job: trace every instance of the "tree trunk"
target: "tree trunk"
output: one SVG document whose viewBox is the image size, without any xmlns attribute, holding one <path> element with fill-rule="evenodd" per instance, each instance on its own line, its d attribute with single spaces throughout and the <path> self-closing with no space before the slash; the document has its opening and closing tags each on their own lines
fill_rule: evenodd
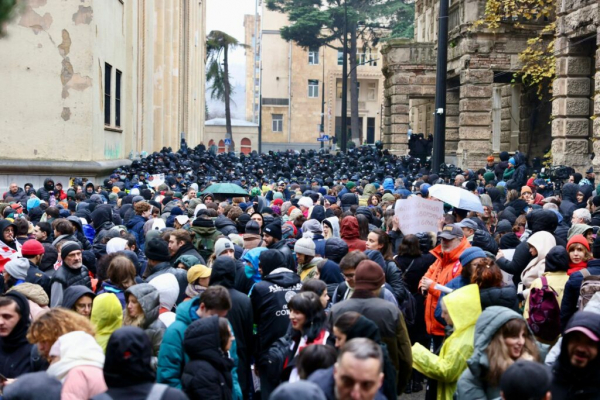
<svg viewBox="0 0 600 400">
<path fill-rule="evenodd" d="M 226 129 L 226 138 L 230 139 L 232 143 L 228 150 L 230 151 L 234 151 L 234 146 L 232 138 L 231 112 L 230 107 L 230 84 L 229 80 L 228 59 L 228 47 L 229 46 L 225 45 L 223 54 L 224 54 L 223 64 L 224 72 L 223 83 L 224 81 L 225 107 Z"/>
<path fill-rule="evenodd" d="M 362 140 L 360 132 L 358 94 L 359 96 L 357 73 L 357 25 L 353 22 L 350 26 L 350 69 L 351 67 L 350 82 L 351 108 L 351 127 L 352 139 L 357 146 L 361 145 Z"/>
</svg>

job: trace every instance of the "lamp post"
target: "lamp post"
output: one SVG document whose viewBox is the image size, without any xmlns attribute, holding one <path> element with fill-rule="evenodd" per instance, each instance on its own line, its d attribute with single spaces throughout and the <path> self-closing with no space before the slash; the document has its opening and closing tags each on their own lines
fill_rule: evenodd
<svg viewBox="0 0 600 400">
<path fill-rule="evenodd" d="M 342 152 L 345 153 L 347 149 L 347 80 L 348 68 L 347 45 L 347 0 L 344 0 L 344 18 L 343 41 L 343 60 L 342 77 L 343 75 L 342 87 L 341 122 L 341 134 L 338 140 L 339 145 Z"/>
<path fill-rule="evenodd" d="M 445 160 L 445 138 L 446 116 L 446 91 L 447 69 L 448 20 L 448 16 L 449 0 L 440 0 L 439 13 L 438 41 L 436 75 L 436 84 L 434 130 L 434 138 L 432 160 L 432 171 L 439 172 L 440 166 Z"/>
</svg>

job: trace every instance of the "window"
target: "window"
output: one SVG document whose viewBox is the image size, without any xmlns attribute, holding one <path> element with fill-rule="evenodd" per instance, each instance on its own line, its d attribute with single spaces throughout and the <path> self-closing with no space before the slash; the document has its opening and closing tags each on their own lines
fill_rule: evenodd
<svg viewBox="0 0 600 400">
<path fill-rule="evenodd" d="M 111 85 L 112 67 L 109 63 L 105 63 L 104 92 L 104 121 L 105 125 L 111 125 Z"/>
<path fill-rule="evenodd" d="M 373 82 L 374 83 L 368 83 L 367 96 L 368 100 L 374 100 L 376 99 L 377 89 L 377 84 Z"/>
<path fill-rule="evenodd" d="M 283 114 L 272 114 L 272 131 L 275 132 L 283 132 Z"/>
<path fill-rule="evenodd" d="M 343 52 L 342 50 L 338 50 L 337 63 L 337 65 L 343 65 L 343 59 L 344 57 Z"/>
<path fill-rule="evenodd" d="M 377 63 L 372 56 L 370 51 L 366 51 L 365 53 L 357 53 L 357 63 L 358 65 L 362 65 L 377 66 Z"/>
<path fill-rule="evenodd" d="M 310 48 L 308 54 L 308 61 L 309 65 L 318 65 L 319 63 L 319 48 Z"/>
<path fill-rule="evenodd" d="M 337 98 L 341 99 L 342 97 L 342 81 L 340 80 L 339 79 L 336 83 L 336 92 Z"/>
<path fill-rule="evenodd" d="M 308 80 L 308 97 L 311 98 L 317 98 L 319 95 L 319 81 L 317 80 Z"/>
<path fill-rule="evenodd" d="M 116 70 L 116 80 L 115 103 L 115 126 L 120 127 L 121 127 L 121 90 L 122 72 L 118 70 Z"/>
<path fill-rule="evenodd" d="M 246 155 L 250 154 L 252 150 L 251 147 L 251 140 L 247 138 L 243 138 L 241 142 L 241 153 L 242 153 Z"/>
</svg>

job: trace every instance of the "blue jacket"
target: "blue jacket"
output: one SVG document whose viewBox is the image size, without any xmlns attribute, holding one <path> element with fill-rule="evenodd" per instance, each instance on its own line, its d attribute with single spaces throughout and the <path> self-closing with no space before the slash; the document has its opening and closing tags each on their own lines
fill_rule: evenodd
<svg viewBox="0 0 600 400">
<path fill-rule="evenodd" d="M 125 225 L 129 233 L 133 234 L 136 240 L 137 247 L 143 252 L 145 248 L 145 237 L 143 229 L 144 225 L 147 220 L 140 215 L 136 215 L 128 221 Z"/>
<path fill-rule="evenodd" d="M 565 286 L 561 307 L 561 326 L 564 330 L 570 319 L 577 310 L 577 303 L 579 296 L 580 290 L 583 280 L 583 276 L 581 272 L 577 271 L 570 276 Z M 591 275 L 600 275 L 600 259 L 589 260 L 587 268 Z"/>
<path fill-rule="evenodd" d="M 184 350 L 183 345 L 184 333 L 188 326 L 194 321 L 200 318 L 197 314 L 200 303 L 199 297 L 196 297 L 188 301 L 182 303 L 178 306 L 176 314 L 176 320 L 165 331 L 159 353 L 157 375 L 157 382 L 165 384 L 175 388 L 182 389 L 181 377 L 185 366 L 189 359 Z"/>
<path fill-rule="evenodd" d="M 469 279 L 465 279 L 461 274 L 450 281 L 445 286 L 454 290 L 456 290 L 468 285 L 471 283 Z M 438 322 L 439 322 L 446 327 L 446 323 L 442 316 L 441 301 L 445 294 L 446 293 L 441 292 L 434 314 L 434 316 Z"/>
</svg>

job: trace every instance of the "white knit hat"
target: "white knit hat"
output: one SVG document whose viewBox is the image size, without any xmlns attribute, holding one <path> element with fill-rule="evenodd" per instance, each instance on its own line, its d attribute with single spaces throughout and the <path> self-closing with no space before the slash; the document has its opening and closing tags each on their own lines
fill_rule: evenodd
<svg viewBox="0 0 600 400">
<path fill-rule="evenodd" d="M 313 200 L 309 197 L 301 197 L 298 202 L 299 207 L 300 206 L 304 206 L 308 208 L 312 207 L 313 205 Z"/>
<path fill-rule="evenodd" d="M 316 248 L 314 243 L 312 239 L 306 238 L 302 238 L 298 240 L 297 240 L 294 246 L 294 251 L 297 253 L 309 256 L 315 256 L 315 250 Z"/>
</svg>

